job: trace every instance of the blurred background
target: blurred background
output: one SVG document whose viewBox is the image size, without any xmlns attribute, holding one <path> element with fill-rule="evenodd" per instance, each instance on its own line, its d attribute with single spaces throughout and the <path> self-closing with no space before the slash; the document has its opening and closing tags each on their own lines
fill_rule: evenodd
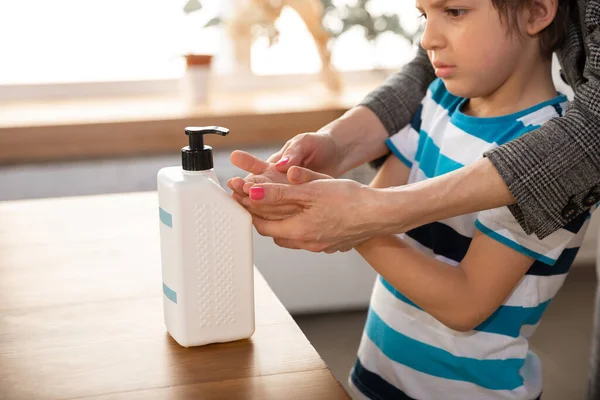
<svg viewBox="0 0 600 400">
<path fill-rule="evenodd" d="M 412 1 L 365 0 L 192 0 L 188 1 L 142 0 L 3 0 L 0 5 L 0 201 L 156 190 L 156 174 L 160 168 L 180 164 L 179 148 L 186 146 L 185 125 L 221 125 L 232 129 L 227 138 L 210 138 L 215 151 L 215 168 L 223 187 L 230 177 L 245 175 L 228 162 L 231 150 L 241 148 L 265 159 L 297 133 L 314 131 L 344 113 L 414 56 L 422 24 Z M 277 248 L 270 239 L 255 235 L 255 264 L 343 384 L 353 360 L 375 274 L 355 252 L 326 255 Z M 597 253 L 598 213 L 596 214 L 567 285 L 571 285 L 550 308 L 548 328 L 541 327 L 540 353 L 551 374 L 546 381 L 566 390 L 554 397 L 550 388 L 548 398 L 579 398 L 585 381 L 595 275 L 592 268 Z M 553 336 L 568 318 L 577 318 L 566 326 L 581 326 L 580 339 L 567 341 L 578 345 L 567 356 Z M 367 184 L 375 172 L 363 165 L 345 176 Z M 554 71 L 557 88 L 572 98 L 572 91 L 559 79 L 559 67 L 555 60 Z M 201 63 L 190 62 L 190 55 L 206 56 Z M 559 366 L 574 365 L 567 377 Z"/>
<path fill-rule="evenodd" d="M 344 112 L 414 56 L 420 24 L 413 2 L 377 0 L 345 1 L 314 0 L 321 8 L 321 13 L 312 15 L 299 6 L 311 1 L 211 0 L 198 1 L 132 0 L 34 0 L 26 2 L 11 0 L 0 2 L 0 110 L 0 200 L 9 200 L 155 190 L 157 170 L 165 166 L 180 164 L 179 149 L 187 143 L 183 128 L 188 125 L 224 125 L 232 130 L 228 138 L 209 138 L 215 150 L 215 167 L 223 186 L 230 177 L 244 174 L 229 164 L 229 153 L 240 147 L 266 159 L 290 138 L 304 131 L 315 131 Z M 362 307 L 367 304 L 373 273 L 355 253 L 329 256 L 284 250 L 276 247 L 270 239 L 256 237 L 256 263 L 291 312 L 307 312 Z M 308 28 L 313 20 L 319 23 L 325 33 L 332 67 L 341 82 L 340 90 L 332 90 L 320 74 L 322 63 L 316 43 Z M 185 57 L 189 54 L 211 55 L 207 82 L 191 81 Z M 232 33 L 234 26 L 250 27 L 244 32 L 251 35 L 247 60 L 235 50 L 238 43 L 246 44 L 249 35 Z M 365 165 L 347 176 L 367 184 L 374 172 Z M 285 5 L 273 24 L 264 5 Z M 196 85 L 203 93 L 189 97 L 189 86 Z M 238 10 L 248 18 L 235 20 Z"/>
</svg>

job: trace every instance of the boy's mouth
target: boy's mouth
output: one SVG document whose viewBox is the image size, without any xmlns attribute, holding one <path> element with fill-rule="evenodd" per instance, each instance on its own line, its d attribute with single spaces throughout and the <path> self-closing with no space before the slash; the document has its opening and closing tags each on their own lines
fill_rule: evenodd
<svg viewBox="0 0 600 400">
<path fill-rule="evenodd" d="M 447 78 L 454 74 L 456 67 L 451 65 L 445 64 L 437 61 L 433 63 L 435 70 L 435 72 L 436 76 L 440 78 Z"/>
</svg>

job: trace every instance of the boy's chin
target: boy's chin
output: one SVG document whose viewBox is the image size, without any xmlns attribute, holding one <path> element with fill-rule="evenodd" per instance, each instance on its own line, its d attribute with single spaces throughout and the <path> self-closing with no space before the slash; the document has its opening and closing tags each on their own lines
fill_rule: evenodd
<svg viewBox="0 0 600 400">
<path fill-rule="evenodd" d="M 458 97 L 469 98 L 473 97 L 474 91 L 469 85 L 456 79 L 449 78 L 451 79 L 442 79 L 447 90 L 453 95 Z"/>
</svg>

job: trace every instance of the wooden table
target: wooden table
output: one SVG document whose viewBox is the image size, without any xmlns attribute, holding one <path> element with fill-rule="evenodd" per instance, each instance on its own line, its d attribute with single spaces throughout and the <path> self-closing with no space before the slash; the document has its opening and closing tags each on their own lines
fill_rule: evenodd
<svg viewBox="0 0 600 400">
<path fill-rule="evenodd" d="M 0 399 L 28 399 L 26 400 L 81 398 L 106 399 L 327 399 L 348 399 L 347 395 L 315 350 L 258 272 L 255 279 L 256 297 L 256 333 L 248 340 L 185 349 L 170 338 L 163 325 L 157 197 L 155 192 L 57 199 L 50 199 L 0 203 Z"/>
</svg>

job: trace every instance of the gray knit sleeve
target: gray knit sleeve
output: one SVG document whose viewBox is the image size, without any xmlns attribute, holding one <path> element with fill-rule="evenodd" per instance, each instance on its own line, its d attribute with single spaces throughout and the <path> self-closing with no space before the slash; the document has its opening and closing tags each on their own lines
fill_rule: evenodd
<svg viewBox="0 0 600 400">
<path fill-rule="evenodd" d="M 571 34 L 559 53 L 559 59 L 575 92 L 575 98 L 564 117 L 553 119 L 541 127 L 486 154 L 501 176 L 518 203 L 509 208 L 526 233 L 534 233 L 541 239 L 555 231 L 589 208 L 600 200 L 600 5 L 595 2 L 582 11 L 583 27 L 573 26 Z M 588 50 L 588 57 L 583 50 L 583 39 Z M 583 36 L 574 29 L 584 30 Z M 576 65 L 586 65 L 580 70 Z M 577 72 L 583 70 L 583 74 Z"/>
<path fill-rule="evenodd" d="M 549 121 L 539 129 L 531 132 L 486 154 L 517 201 L 516 205 L 510 206 L 511 211 L 526 233 L 534 233 L 542 239 L 566 224 L 600 200 L 600 135 L 598 131 L 600 120 L 596 111 L 596 115 L 589 114 L 581 102 L 576 101 L 564 117 Z"/>
<path fill-rule="evenodd" d="M 424 97 L 427 89 L 436 76 L 424 48 L 420 47 L 416 57 L 409 63 L 403 67 L 401 71 L 387 79 L 382 85 L 367 95 L 360 105 L 368 107 L 377 115 L 390 135 L 394 134 L 410 122 L 420 103 Z"/>
</svg>

